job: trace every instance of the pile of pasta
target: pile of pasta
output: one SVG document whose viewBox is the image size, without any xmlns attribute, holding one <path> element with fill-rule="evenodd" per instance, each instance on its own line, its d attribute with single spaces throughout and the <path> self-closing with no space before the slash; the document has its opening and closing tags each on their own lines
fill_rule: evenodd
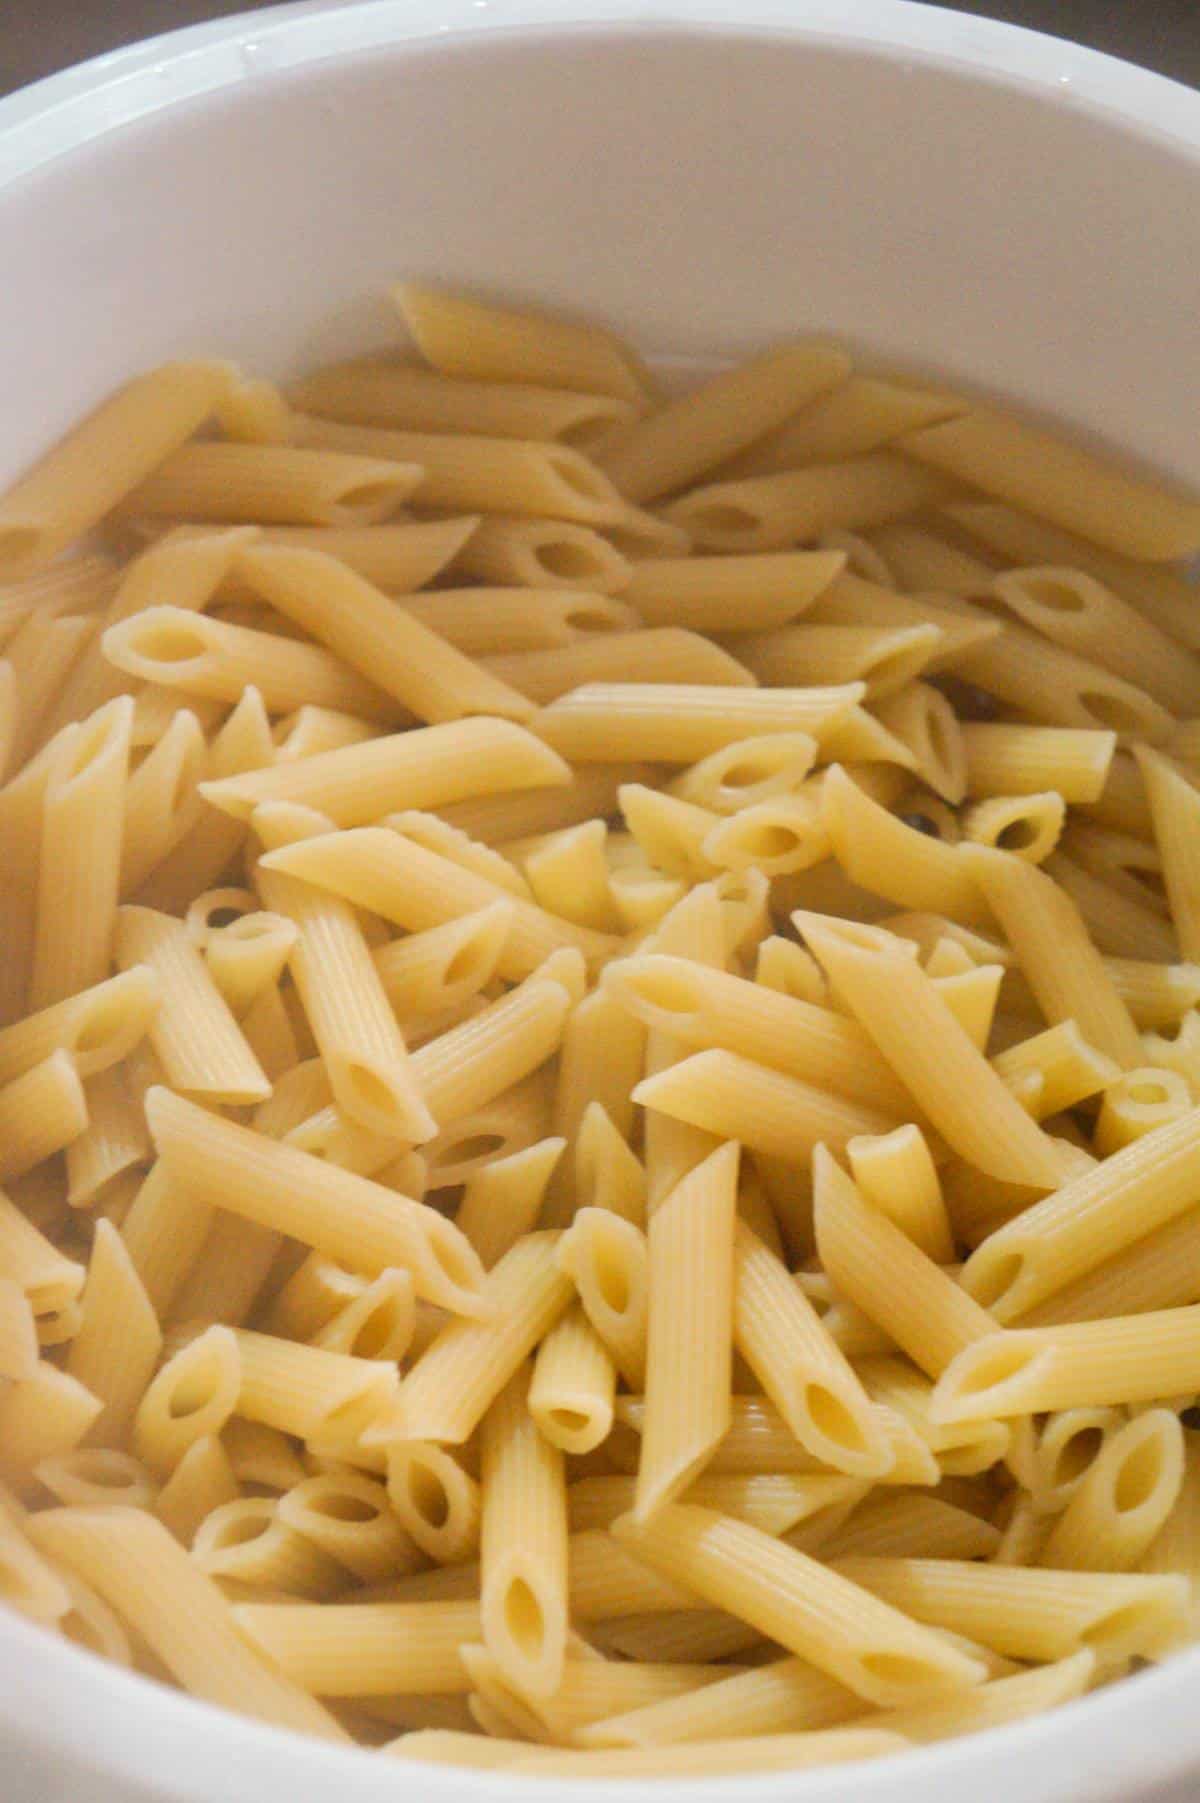
<svg viewBox="0 0 1200 1803">
<path fill-rule="evenodd" d="M 1200 506 L 955 393 L 855 371 L 837 345 L 801 340 L 670 393 L 605 330 L 405 286 L 409 348 L 323 369 L 284 394 L 220 361 L 162 366 L 107 399 L 0 501 L 0 1597 L 85 1648 L 264 1721 L 413 1758 L 550 1774 L 735 1773 L 866 1758 L 1008 1722 L 1079 1696 L 1186 1644 L 1200 1629 L 1200 600 L 1183 567 L 1200 544 Z"/>
</svg>

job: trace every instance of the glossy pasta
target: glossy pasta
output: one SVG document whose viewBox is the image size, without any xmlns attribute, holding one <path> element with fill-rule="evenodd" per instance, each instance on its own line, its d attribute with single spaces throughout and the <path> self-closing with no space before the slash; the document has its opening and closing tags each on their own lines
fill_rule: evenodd
<svg viewBox="0 0 1200 1803">
<path fill-rule="evenodd" d="M 1054 1707 L 1196 1638 L 1200 1359 L 1200 628 L 1184 562 L 1200 550 L 1200 506 L 969 397 L 854 368 L 848 350 L 805 336 L 665 392 L 607 329 L 406 283 L 393 294 L 410 344 L 311 372 L 285 395 L 221 362 L 174 363 L 131 381 L 0 499 L 0 1590 L 31 1622 L 218 1705 L 397 1758 L 575 1778 L 795 1771 L 956 1737 Z"/>
</svg>

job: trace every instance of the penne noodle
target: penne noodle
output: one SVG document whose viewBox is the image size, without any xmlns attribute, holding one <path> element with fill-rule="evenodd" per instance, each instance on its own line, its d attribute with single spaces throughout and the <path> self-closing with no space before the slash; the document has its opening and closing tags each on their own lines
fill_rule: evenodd
<svg viewBox="0 0 1200 1803">
<path fill-rule="evenodd" d="M 791 625 L 844 569 L 845 555 L 836 551 L 807 551 L 756 555 L 742 558 L 708 557 L 655 558 L 637 565 L 622 596 L 649 626 L 674 626 L 707 633 L 768 631 Z"/>
<path fill-rule="evenodd" d="M 1200 513 L 1187 501 L 1105 463 L 1075 445 L 1054 438 L 1010 416 L 976 407 L 964 415 L 903 436 L 904 452 L 1013 506 L 1023 507 L 1105 549 L 1156 563 L 1190 555 L 1200 546 Z"/>
<path fill-rule="evenodd" d="M 1192 1375 L 1200 1363 L 1196 1310 L 1186 1307 L 1102 1320 L 999 1332 L 962 1351 L 945 1371 L 930 1403 L 935 1420 L 946 1422 L 990 1414 L 1005 1415 L 1151 1401 L 1169 1394 L 1169 1383 L 1178 1379 L 1190 1393 Z"/>
<path fill-rule="evenodd" d="M 412 460 L 372 454 L 344 454 L 336 444 L 322 446 L 196 442 L 174 451 L 123 503 L 125 516 L 165 516 L 185 520 L 265 523 L 339 527 L 372 525 L 386 519 L 423 484 L 423 468 Z"/>
<path fill-rule="evenodd" d="M 622 592 L 630 581 L 631 565 L 614 544 L 591 527 L 563 520 L 532 519 L 511 515 L 491 514 L 480 520 L 453 562 L 454 572 L 487 582 L 535 588 L 560 588 L 564 582 L 604 595 Z"/>
<path fill-rule="evenodd" d="M 781 346 L 724 372 L 630 424 L 599 452 L 600 461 L 620 490 L 638 503 L 674 493 L 780 425 L 800 407 L 844 381 L 851 371 L 849 357 L 832 345 L 810 342 Z"/>
<path fill-rule="evenodd" d="M 415 432 L 480 433 L 491 436 L 561 442 L 586 450 L 634 417 L 634 406 L 613 397 L 542 388 L 524 382 L 470 381 L 396 361 L 362 358 L 323 367 L 294 386 L 290 399 L 301 410 L 337 421 L 395 427 Z"/>
<path fill-rule="evenodd" d="M 587 637 L 608 632 L 636 630 L 640 623 L 638 611 L 625 602 L 597 595 L 593 590 L 564 587 L 560 589 L 489 587 L 439 590 L 427 596 L 405 596 L 403 610 L 460 651 L 472 656 L 560 648 Z"/>
<path fill-rule="evenodd" d="M 848 460 L 814 463 L 802 469 L 719 482 L 697 488 L 665 509 L 667 519 L 689 531 L 702 550 L 746 553 L 768 551 L 802 543 L 834 528 L 869 529 L 950 498 L 950 486 L 942 477 L 887 451 Z"/>
<path fill-rule="evenodd" d="M 583 685 L 619 683 L 635 668 L 644 682 L 663 685 L 704 686 L 727 690 L 754 688 L 755 680 L 746 667 L 712 641 L 684 629 L 667 627 L 595 635 L 559 649 L 511 653 L 482 660 L 485 668 L 541 708 Z"/>
<path fill-rule="evenodd" d="M 600 327 L 548 314 L 503 307 L 449 291 L 406 282 L 391 290 L 391 295 L 422 356 L 444 375 L 486 382 L 513 382 L 618 396 L 640 409 L 645 406 L 650 387 L 649 378 L 632 352 L 614 335 Z"/>
<path fill-rule="evenodd" d="M 276 546 L 250 546 L 240 553 L 237 567 L 244 580 L 275 609 L 418 718 L 433 723 L 452 721 L 472 713 L 519 719 L 529 718 L 533 706 L 505 685 L 361 576 L 322 552 Z"/>
</svg>

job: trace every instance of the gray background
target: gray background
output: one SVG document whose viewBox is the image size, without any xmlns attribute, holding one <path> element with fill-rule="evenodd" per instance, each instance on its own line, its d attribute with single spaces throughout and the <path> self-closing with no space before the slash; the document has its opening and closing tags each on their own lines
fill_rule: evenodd
<svg viewBox="0 0 1200 1803">
<path fill-rule="evenodd" d="M 224 0 L 0 0 L 0 94 L 74 63 L 144 37 L 253 8 Z M 1084 43 L 1200 87 L 1200 0 L 958 0 L 958 10 L 1007 20 Z"/>
</svg>

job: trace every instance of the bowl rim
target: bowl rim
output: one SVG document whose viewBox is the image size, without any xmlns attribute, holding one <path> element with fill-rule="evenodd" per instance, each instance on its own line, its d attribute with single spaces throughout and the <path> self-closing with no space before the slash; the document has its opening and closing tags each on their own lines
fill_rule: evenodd
<svg viewBox="0 0 1200 1803">
<path fill-rule="evenodd" d="M 738 0 L 733 14 L 730 0 L 293 0 L 282 4 L 165 32 L 83 62 L 0 97 L 0 189 L 97 138 L 181 102 L 237 87 L 271 73 L 304 69 L 328 59 L 390 47 L 442 44 L 496 34 L 570 28 L 715 31 L 746 37 L 774 34 L 885 55 L 903 53 L 981 79 L 1038 90 L 1058 103 L 1121 121 L 1126 128 L 1200 159 L 1200 90 L 1132 63 L 1046 33 L 913 0 Z"/>
<path fill-rule="evenodd" d="M 125 126 L 191 99 L 237 88 L 250 81 L 376 50 L 447 46 L 499 35 L 538 38 L 580 28 L 637 34 L 722 33 L 744 40 L 773 36 L 890 58 L 900 54 L 978 80 L 1037 90 L 1045 100 L 1105 117 L 1109 124 L 1167 144 L 1186 160 L 1200 162 L 1200 91 L 1111 56 L 1023 27 L 904 0 L 740 0 L 735 17 L 727 0 L 296 0 L 286 4 L 171 31 L 92 59 L 0 98 L 0 189 Z M 306 1803 L 392 1803 L 406 1767 L 280 1730 L 194 1699 L 61 1641 L 7 1610 L 0 1610 L 0 1735 L 7 1760 L 37 1762 L 53 1754 L 162 1803 L 258 1803 L 292 1783 Z M 915 1803 L 934 1786 L 977 1803 L 1058 1803 L 1069 1794 L 1115 1803 L 1135 1784 L 1142 1797 L 1200 1767 L 1200 1718 L 1195 1706 L 1200 1647 L 1106 1690 L 1020 1723 L 852 1768 L 855 1803 Z M 703 1780 L 656 1780 L 655 1803 L 846 1803 L 847 1771 L 836 1767 L 811 1772 Z M 423 1765 L 421 1794 L 435 1803 L 522 1798 L 528 1786 L 505 1773 Z M 628 1803 L 645 1790 L 642 1780 L 540 1780 L 545 1803 Z M 71 1700 L 71 1708 L 46 1714 L 47 1693 Z"/>
</svg>

